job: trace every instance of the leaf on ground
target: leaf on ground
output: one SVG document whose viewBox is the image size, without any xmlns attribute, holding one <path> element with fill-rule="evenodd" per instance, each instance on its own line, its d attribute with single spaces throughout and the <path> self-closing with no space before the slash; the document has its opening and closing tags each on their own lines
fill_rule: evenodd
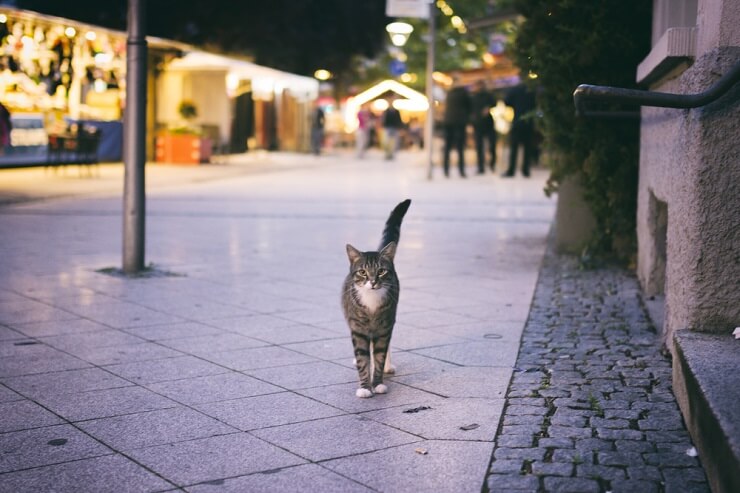
<svg viewBox="0 0 740 493">
<path fill-rule="evenodd" d="M 415 453 L 422 455 L 426 455 L 428 454 L 428 450 L 423 448 L 416 448 L 415 451 Z"/>
<path fill-rule="evenodd" d="M 479 428 L 480 425 L 476 423 L 472 423 L 472 424 L 465 425 L 458 428 L 464 431 L 468 431 L 473 430 Z"/>
<path fill-rule="evenodd" d="M 407 409 L 401 412 L 406 413 L 410 413 L 408 414 L 417 413 L 421 411 L 430 410 L 432 409 L 432 408 L 428 406 L 420 406 L 420 407 L 408 409 Z"/>
</svg>

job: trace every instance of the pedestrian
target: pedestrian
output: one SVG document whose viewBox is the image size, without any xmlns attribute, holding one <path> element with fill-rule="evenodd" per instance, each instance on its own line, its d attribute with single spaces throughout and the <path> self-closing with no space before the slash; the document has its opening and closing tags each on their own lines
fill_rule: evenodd
<svg viewBox="0 0 740 493">
<path fill-rule="evenodd" d="M 497 137 L 491 112 L 491 108 L 495 105 L 495 99 L 491 92 L 487 90 L 485 81 L 481 80 L 477 83 L 476 91 L 472 94 L 472 121 L 474 130 L 475 144 L 477 158 L 478 174 L 484 174 L 485 170 L 486 154 L 486 145 L 490 156 L 489 163 L 491 171 L 495 171 L 496 157 L 496 149 Z"/>
<path fill-rule="evenodd" d="M 365 152 L 370 143 L 370 134 L 373 123 L 373 116 L 366 104 L 361 106 L 361 107 L 357 114 L 358 126 L 356 134 L 356 145 L 357 157 L 361 158 L 364 157 Z"/>
<path fill-rule="evenodd" d="M 316 155 L 320 155 L 322 144 L 324 137 L 325 114 L 320 105 L 316 102 L 311 118 L 311 146 L 312 152 Z"/>
<path fill-rule="evenodd" d="M 384 134 L 385 159 L 390 160 L 394 159 L 396 150 L 397 150 L 399 141 L 399 134 L 403 126 L 403 122 L 399 111 L 393 106 L 394 98 L 391 98 L 388 102 L 388 108 L 383 112 L 382 123 Z"/>
<path fill-rule="evenodd" d="M 410 142 L 412 146 L 416 146 L 420 149 L 423 149 L 424 145 L 423 138 L 423 128 L 418 118 L 412 117 L 409 122 L 408 127 L 408 135 Z"/>
<path fill-rule="evenodd" d="M 457 150 L 459 171 L 461 177 L 466 177 L 464 156 L 467 124 L 470 118 L 471 106 L 471 99 L 467 88 L 461 85 L 458 76 L 453 76 L 453 86 L 449 91 L 446 98 L 445 109 L 443 120 L 444 130 L 444 156 L 443 165 L 445 177 L 449 177 L 449 168 L 450 154 L 453 147 Z"/>
<path fill-rule="evenodd" d="M 522 174 L 526 177 L 530 177 L 530 165 L 534 156 L 534 123 L 531 114 L 535 108 L 535 95 L 525 84 L 520 84 L 509 90 L 505 98 L 505 104 L 513 108 L 514 115 L 509 135 L 509 145 L 510 149 L 509 166 L 507 172 L 501 176 L 506 177 L 511 177 L 515 176 L 519 146 L 523 147 L 523 155 Z"/>
<path fill-rule="evenodd" d="M 11 116 L 9 110 L 0 102 L 0 154 L 4 154 L 6 149 L 10 147 L 11 143 L 11 133 L 12 127 Z"/>
</svg>

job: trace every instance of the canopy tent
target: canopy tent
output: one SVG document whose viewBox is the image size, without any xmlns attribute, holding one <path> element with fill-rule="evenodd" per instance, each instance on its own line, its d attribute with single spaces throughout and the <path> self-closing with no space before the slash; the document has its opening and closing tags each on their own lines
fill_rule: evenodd
<svg viewBox="0 0 740 493">
<path fill-rule="evenodd" d="M 312 78 L 298 75 L 259 65 L 244 60 L 198 51 L 190 51 L 183 56 L 172 60 L 167 66 L 167 71 L 219 71 L 227 73 L 227 79 L 228 89 L 237 88 L 239 80 L 250 80 L 255 97 L 271 99 L 273 94 L 287 90 L 295 96 L 305 100 L 311 100 L 317 98 L 319 88 L 318 81 Z"/>
</svg>

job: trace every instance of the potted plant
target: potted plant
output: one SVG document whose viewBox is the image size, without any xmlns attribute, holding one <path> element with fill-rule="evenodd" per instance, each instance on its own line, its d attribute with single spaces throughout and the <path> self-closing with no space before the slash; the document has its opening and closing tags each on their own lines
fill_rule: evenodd
<svg viewBox="0 0 740 493">
<path fill-rule="evenodd" d="M 211 140 L 203 136 L 201 130 L 191 122 L 197 117 L 197 108 L 191 100 L 183 100 L 178 106 L 178 112 L 184 122 L 169 128 L 158 136 L 156 140 L 156 161 L 177 164 L 184 164 L 195 165 L 209 162 L 212 150 Z"/>
</svg>

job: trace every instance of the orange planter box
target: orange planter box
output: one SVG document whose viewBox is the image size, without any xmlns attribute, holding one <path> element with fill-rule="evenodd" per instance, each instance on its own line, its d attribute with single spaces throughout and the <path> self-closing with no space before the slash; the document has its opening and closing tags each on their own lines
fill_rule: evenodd
<svg viewBox="0 0 740 493">
<path fill-rule="evenodd" d="M 209 162 L 212 152 L 212 147 L 210 139 L 195 135 L 181 134 L 164 134 L 156 137 L 156 162 L 162 162 L 166 163 L 196 165 Z"/>
</svg>

